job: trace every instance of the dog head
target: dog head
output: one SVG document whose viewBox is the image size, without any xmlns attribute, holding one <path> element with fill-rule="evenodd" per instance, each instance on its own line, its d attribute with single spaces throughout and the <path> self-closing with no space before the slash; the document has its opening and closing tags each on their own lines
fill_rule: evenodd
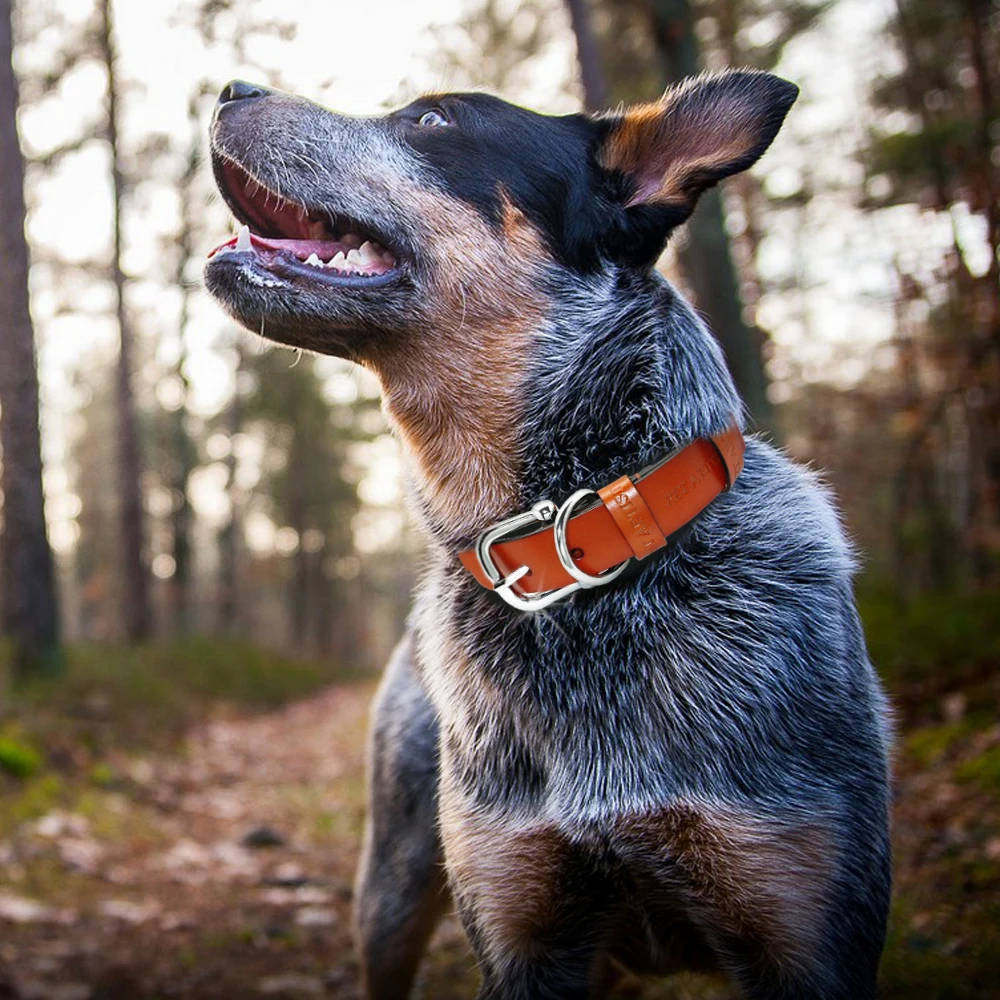
<svg viewBox="0 0 1000 1000">
<path fill-rule="evenodd" d="M 660 102 L 602 115 L 545 116 L 479 93 L 427 96 L 383 117 L 343 117 L 302 99 L 241 83 L 229 84 L 220 97 L 211 132 L 213 164 L 220 191 L 245 230 L 210 256 L 205 283 L 239 322 L 273 340 L 361 362 L 378 373 L 387 414 L 417 460 L 421 498 L 434 524 L 467 531 L 516 507 L 526 390 L 540 333 L 558 323 L 577 329 L 593 321 L 595 286 L 607 297 L 645 280 L 671 231 L 688 217 L 703 190 L 755 161 L 772 140 L 797 92 L 794 86 L 762 72 L 733 72 L 695 80 L 668 92 Z"/>
<path fill-rule="evenodd" d="M 670 91 L 658 102 L 598 116 L 537 114 L 481 93 L 427 96 L 383 117 L 355 118 L 336 114 L 308 101 L 238 82 L 224 88 L 211 128 L 213 166 L 220 190 L 238 220 L 250 227 L 250 240 L 226 245 L 212 255 L 205 274 L 208 286 L 240 323 L 292 345 L 364 360 L 421 331 L 444 327 L 463 314 L 467 323 L 501 319 L 546 296 L 545 269 L 559 267 L 583 273 L 603 267 L 650 268 L 672 230 L 688 217 L 702 191 L 756 161 L 771 142 L 797 92 L 795 86 L 765 73 L 741 71 L 694 79 Z"/>
</svg>

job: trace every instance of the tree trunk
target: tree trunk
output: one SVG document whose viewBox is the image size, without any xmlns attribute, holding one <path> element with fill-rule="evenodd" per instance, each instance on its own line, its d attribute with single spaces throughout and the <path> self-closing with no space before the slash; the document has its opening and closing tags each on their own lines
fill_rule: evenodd
<svg viewBox="0 0 1000 1000">
<path fill-rule="evenodd" d="M 196 102 L 192 101 L 189 107 L 189 120 L 192 127 L 192 136 L 180 185 L 180 229 L 175 279 L 182 296 L 177 330 L 178 352 L 173 374 L 182 388 L 181 403 L 172 415 L 171 468 L 170 486 L 173 504 L 171 517 L 174 572 L 168 589 L 173 631 L 183 636 L 191 630 L 191 533 L 193 512 L 188 493 L 190 477 L 196 466 L 195 448 L 187 428 L 189 384 L 185 369 L 187 358 L 185 333 L 190 316 L 190 301 L 194 289 L 185 279 L 186 266 L 193 253 L 193 234 L 195 230 L 197 208 L 194 187 L 198 173 L 200 144 L 200 127 Z"/>
<path fill-rule="evenodd" d="M 101 0 L 102 21 L 99 41 L 107 74 L 107 140 L 111 148 L 112 172 L 114 248 L 111 270 L 120 340 L 116 387 L 119 442 L 119 482 L 123 564 L 124 624 L 127 638 L 133 642 L 147 640 L 151 631 L 151 619 L 145 558 L 140 446 L 132 383 L 132 361 L 133 337 L 125 302 L 125 276 L 121 267 L 122 247 L 121 209 L 124 180 L 118 137 L 118 101 L 113 20 L 110 0 Z"/>
<path fill-rule="evenodd" d="M 241 432 L 243 423 L 243 410 L 240 392 L 240 376 L 243 370 L 243 352 L 238 339 L 235 346 L 237 357 L 233 395 L 226 412 L 225 428 L 230 442 L 230 449 L 225 462 L 227 470 L 226 492 L 230 502 L 230 516 L 225 526 L 220 530 L 217 541 L 219 555 L 217 609 L 217 629 L 223 635 L 235 635 L 241 630 L 241 592 L 239 586 L 241 525 L 240 508 L 240 492 L 236 479 L 237 470 L 236 437 Z"/>
<path fill-rule="evenodd" d="M 28 253 L 24 231 L 25 212 L 23 188 L 24 171 L 16 127 L 17 83 L 12 66 L 12 12 L 10 0 L 0 0 L 0 262 L 0 313 L 4 324 L 0 331 L 0 442 L 3 452 L 4 529 L 0 543 L 0 595 L 3 631 L 14 643 L 15 664 L 22 670 L 59 665 L 59 626 L 52 556 L 48 541 L 44 513 L 39 424 L 39 394 L 33 333 L 28 300 Z"/>
<path fill-rule="evenodd" d="M 585 105 L 588 111 L 596 111 L 606 107 L 608 96 L 607 82 L 601 62 L 599 49 L 592 29 L 586 0 L 565 0 L 575 38 Z"/>
<path fill-rule="evenodd" d="M 697 305 L 723 349 L 732 375 L 757 428 L 773 431 L 773 413 L 767 394 L 767 383 L 762 355 L 762 338 L 759 331 L 752 329 L 744 322 L 737 276 L 731 257 L 724 222 L 721 197 L 717 189 L 705 192 L 687 226 L 687 244 L 679 253 L 680 263 Z M 690 0 L 648 0 L 655 47 L 660 59 L 664 86 L 700 72 L 700 59 Z"/>
</svg>

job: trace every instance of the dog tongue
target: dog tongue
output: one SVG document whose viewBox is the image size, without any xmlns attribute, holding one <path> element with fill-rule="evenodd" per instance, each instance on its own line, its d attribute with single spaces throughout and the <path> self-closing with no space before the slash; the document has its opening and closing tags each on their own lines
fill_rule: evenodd
<svg viewBox="0 0 1000 1000">
<path fill-rule="evenodd" d="M 331 240 L 298 240 L 265 238 L 252 233 L 244 226 L 239 235 L 217 246 L 208 255 L 209 259 L 225 248 L 234 248 L 238 250 L 248 250 L 253 247 L 275 251 L 286 251 L 304 260 L 314 253 L 321 259 L 329 259 L 341 251 L 346 252 L 351 249 L 351 245 Z"/>
</svg>

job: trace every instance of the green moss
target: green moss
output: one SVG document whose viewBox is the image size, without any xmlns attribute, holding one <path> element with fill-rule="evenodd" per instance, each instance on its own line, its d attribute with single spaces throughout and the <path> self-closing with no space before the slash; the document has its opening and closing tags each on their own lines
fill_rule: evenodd
<svg viewBox="0 0 1000 1000">
<path fill-rule="evenodd" d="M 966 782 L 977 782 L 989 791 L 1000 794 L 1000 746 L 994 746 L 980 754 L 965 761 L 956 769 L 956 776 L 959 781 Z"/>
<path fill-rule="evenodd" d="M 0 800 L 0 835 L 24 822 L 41 817 L 63 803 L 65 788 L 64 782 L 56 773 L 46 773 L 30 779 L 18 793 L 3 796 Z"/>
<path fill-rule="evenodd" d="M 12 738 L 0 738 L 0 770 L 18 779 L 27 779 L 37 772 L 42 764 L 42 758 L 40 754 L 34 747 Z"/>
<path fill-rule="evenodd" d="M 111 766 L 104 762 L 97 762 L 91 766 L 88 777 L 90 782 L 95 785 L 106 788 L 115 784 L 117 780 L 117 776 Z"/>
<path fill-rule="evenodd" d="M 138 647 L 90 644 L 68 648 L 65 671 L 59 678 L 29 677 L 14 686 L 5 713 L 20 717 L 43 744 L 52 735 L 73 744 L 91 757 L 88 767 L 115 747 L 173 748 L 182 734 L 193 724 L 218 711 L 265 711 L 305 696 L 334 681 L 338 671 L 330 664 L 301 662 L 242 642 L 194 638 Z"/>
<path fill-rule="evenodd" d="M 966 728 L 962 723 L 958 722 L 934 726 L 923 727 L 910 734 L 905 741 L 906 749 L 923 769 L 940 762 L 956 742 L 964 733 Z"/>
</svg>

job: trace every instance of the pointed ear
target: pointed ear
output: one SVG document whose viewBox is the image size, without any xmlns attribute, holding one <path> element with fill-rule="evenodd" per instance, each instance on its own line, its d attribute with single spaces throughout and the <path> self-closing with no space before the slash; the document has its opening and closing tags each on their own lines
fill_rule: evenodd
<svg viewBox="0 0 1000 1000">
<path fill-rule="evenodd" d="M 672 228 L 690 216 L 701 193 L 724 178 L 750 167 L 771 144 L 799 91 L 795 85 L 770 74 L 748 69 L 696 77 L 668 90 L 659 102 L 631 107 L 604 122 L 610 127 L 599 152 L 600 165 L 623 178 L 626 207 L 647 206 L 659 208 Z"/>
</svg>

